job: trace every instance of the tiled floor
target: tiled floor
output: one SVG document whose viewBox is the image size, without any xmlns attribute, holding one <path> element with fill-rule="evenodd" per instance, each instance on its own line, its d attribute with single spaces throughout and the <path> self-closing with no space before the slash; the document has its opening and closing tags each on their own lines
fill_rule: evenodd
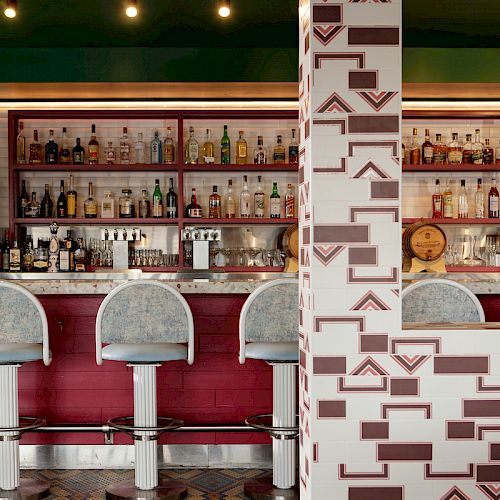
<svg viewBox="0 0 500 500">
<path fill-rule="evenodd" d="M 182 481 L 188 488 L 188 499 L 219 500 L 244 499 L 243 490 L 243 483 L 250 479 L 272 476 L 272 471 L 261 469 L 172 469 L 159 471 L 161 477 Z M 51 485 L 51 493 L 50 500 L 62 499 L 79 500 L 101 500 L 105 498 L 105 488 L 110 484 L 133 478 L 133 470 L 23 470 L 21 476 L 47 480 Z"/>
</svg>

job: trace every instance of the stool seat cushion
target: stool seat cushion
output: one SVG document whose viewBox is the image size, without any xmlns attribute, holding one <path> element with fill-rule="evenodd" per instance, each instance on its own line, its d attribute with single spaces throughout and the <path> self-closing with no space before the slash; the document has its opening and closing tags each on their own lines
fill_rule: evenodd
<svg viewBox="0 0 500 500">
<path fill-rule="evenodd" d="M 251 342 L 245 345 L 245 356 L 248 358 L 258 359 L 270 361 L 288 361 L 297 362 L 299 354 L 299 342 Z"/>
<path fill-rule="evenodd" d="M 181 344 L 171 343 L 135 343 L 131 344 L 119 343 L 106 345 L 102 350 L 102 358 L 106 360 L 126 361 L 132 363 L 136 362 L 140 363 L 170 361 L 187 359 L 188 355 L 187 347 Z"/>
<path fill-rule="evenodd" d="M 35 361 L 43 359 L 43 348 L 42 344 L 32 343 L 5 343 L 0 345 L 0 363 L 9 363 Z"/>
</svg>

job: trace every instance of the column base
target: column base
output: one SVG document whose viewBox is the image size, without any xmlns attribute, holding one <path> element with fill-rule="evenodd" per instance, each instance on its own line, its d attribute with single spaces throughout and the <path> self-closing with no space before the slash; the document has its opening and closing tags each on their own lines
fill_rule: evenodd
<svg viewBox="0 0 500 500">
<path fill-rule="evenodd" d="M 136 487 L 134 480 L 125 481 L 112 485 L 106 489 L 106 499 L 111 500 L 179 500 L 187 497 L 187 490 L 186 486 L 179 482 L 163 479 L 162 478 L 156 488 L 149 490 L 141 490 Z"/>
<path fill-rule="evenodd" d="M 47 482 L 42 480 L 27 478 L 22 478 L 20 481 L 20 485 L 14 490 L 4 490 L 0 489 L 0 499 L 33 500 L 40 500 L 49 497 L 50 493 L 50 484 Z"/>
<path fill-rule="evenodd" d="M 248 497 L 253 500 L 299 500 L 300 496 L 300 492 L 298 486 L 296 485 L 288 489 L 281 489 L 273 485 L 272 478 L 264 478 L 246 482 L 244 485 L 244 494 Z"/>
</svg>

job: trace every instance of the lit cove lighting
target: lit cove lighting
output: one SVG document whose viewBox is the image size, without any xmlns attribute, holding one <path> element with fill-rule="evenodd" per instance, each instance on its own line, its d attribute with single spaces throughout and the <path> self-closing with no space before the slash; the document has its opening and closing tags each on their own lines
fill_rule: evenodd
<svg viewBox="0 0 500 500">
<path fill-rule="evenodd" d="M 138 12 L 137 5 L 137 1 L 135 0 L 128 0 L 127 5 L 125 12 L 128 17 L 132 18 L 137 16 Z"/>
<path fill-rule="evenodd" d="M 218 13 L 221 17 L 225 18 L 229 16 L 231 12 L 230 7 L 230 0 L 222 0 L 219 5 Z"/>
<path fill-rule="evenodd" d="M 17 0 L 7 0 L 6 2 L 6 6 L 4 10 L 5 17 L 12 18 L 16 17 L 17 11 Z"/>
</svg>

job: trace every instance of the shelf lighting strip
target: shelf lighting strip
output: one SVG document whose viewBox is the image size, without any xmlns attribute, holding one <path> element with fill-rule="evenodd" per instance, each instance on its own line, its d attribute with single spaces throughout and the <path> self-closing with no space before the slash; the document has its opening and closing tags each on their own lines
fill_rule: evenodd
<svg viewBox="0 0 500 500">
<path fill-rule="evenodd" d="M 470 101 L 465 100 L 461 101 L 403 101 L 402 106 L 402 111 L 420 111 L 418 110 L 427 111 L 433 110 L 444 111 L 451 111 L 449 110 L 458 111 L 493 111 L 497 110 L 500 111 L 500 100 L 492 101 Z"/>
</svg>

